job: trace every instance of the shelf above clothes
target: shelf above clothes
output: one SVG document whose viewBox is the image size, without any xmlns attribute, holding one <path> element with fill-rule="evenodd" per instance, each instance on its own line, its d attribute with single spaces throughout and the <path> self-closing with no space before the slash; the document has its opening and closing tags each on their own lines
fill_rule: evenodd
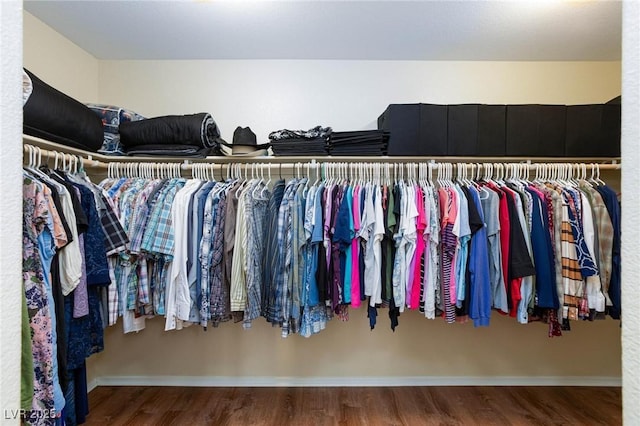
<svg viewBox="0 0 640 426">
<path fill-rule="evenodd" d="M 58 155 L 64 154 L 78 157 L 82 161 L 84 168 L 100 168 L 107 169 L 111 163 L 180 163 L 183 169 L 190 169 L 192 164 L 254 164 L 258 163 L 280 165 L 284 168 L 291 168 L 301 163 L 387 163 L 395 164 L 412 163 L 451 163 L 476 164 L 481 163 L 530 164 L 530 170 L 535 170 L 536 164 L 574 163 L 597 164 L 600 170 L 615 170 L 620 169 L 620 157 L 595 158 L 591 157 L 450 157 L 374 156 L 325 156 L 319 157 L 303 156 L 281 157 L 270 156 L 264 157 L 216 157 L 196 158 L 174 157 L 145 157 L 111 156 L 86 151 L 59 144 L 29 135 L 23 135 L 23 143 L 27 152 L 26 146 L 30 145 L 40 149 L 39 155 L 53 160 Z"/>
</svg>

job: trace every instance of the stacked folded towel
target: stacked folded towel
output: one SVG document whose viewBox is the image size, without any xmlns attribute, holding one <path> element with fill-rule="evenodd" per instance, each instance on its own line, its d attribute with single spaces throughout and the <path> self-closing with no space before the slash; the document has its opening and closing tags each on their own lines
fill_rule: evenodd
<svg viewBox="0 0 640 426">
<path fill-rule="evenodd" d="M 333 130 L 329 127 L 325 128 L 318 126 L 308 130 L 290 130 L 286 129 L 270 132 L 269 137 L 274 155 L 279 156 L 292 156 L 327 155 L 327 144 L 329 136 Z"/>
</svg>

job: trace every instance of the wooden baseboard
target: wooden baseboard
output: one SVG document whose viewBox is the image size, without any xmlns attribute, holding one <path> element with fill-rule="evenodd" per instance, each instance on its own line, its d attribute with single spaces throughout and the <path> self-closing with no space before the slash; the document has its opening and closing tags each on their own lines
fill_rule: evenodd
<svg viewBox="0 0 640 426">
<path fill-rule="evenodd" d="M 111 376 L 94 378 L 88 385 L 89 391 L 99 386 L 172 386 L 195 387 L 353 387 L 426 386 L 600 386 L 621 387 L 622 379 L 618 377 L 587 376 L 589 377 L 573 376 L 523 377 L 501 376 L 474 377 L 456 376 L 364 377 L 227 377 L 215 376 L 211 377 L 193 376 Z"/>
</svg>

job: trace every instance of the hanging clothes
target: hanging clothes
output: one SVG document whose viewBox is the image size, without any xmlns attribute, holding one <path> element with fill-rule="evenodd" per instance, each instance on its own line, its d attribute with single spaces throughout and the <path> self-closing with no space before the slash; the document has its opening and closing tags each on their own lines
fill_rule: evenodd
<svg viewBox="0 0 640 426">
<path fill-rule="evenodd" d="M 419 179 L 384 179 L 364 174 L 352 180 L 344 176 L 321 179 L 312 184 L 298 173 L 298 177 L 270 185 L 260 178 L 243 179 L 233 178 L 218 182 L 173 177 L 169 179 L 111 179 L 103 185 L 110 204 L 117 206 L 118 221 L 130 232 L 132 243 L 109 264 L 118 290 L 109 294 L 119 298 L 117 314 L 125 317 L 125 332 L 143 329 L 146 316 L 164 315 L 168 330 L 198 324 L 205 328 L 233 318 L 247 329 L 260 316 L 279 328 L 283 337 L 298 333 L 308 337 L 321 331 L 332 317 L 349 320 L 349 309 L 357 309 L 365 299 L 371 329 L 378 323 L 378 309 L 387 309 L 392 329 L 397 328 L 399 316 L 405 309 L 419 309 L 429 320 L 441 316 L 449 323 L 472 320 L 476 326 L 488 326 L 492 308 L 525 324 L 542 318 L 550 323 L 550 336 L 559 332 L 554 318 L 562 318 L 566 330 L 570 319 L 592 319 L 614 302 L 606 290 L 611 288 L 613 269 L 613 242 L 605 237 L 614 227 L 603 193 L 590 183 L 569 184 L 559 181 L 490 180 L 474 182 Z"/>
<path fill-rule="evenodd" d="M 107 258 L 107 253 L 117 253 L 125 248 L 128 239 L 101 190 L 90 182 L 81 170 L 73 173 L 28 167 L 25 171 L 23 182 L 23 280 L 26 312 L 22 329 L 30 328 L 29 343 L 23 349 L 23 377 L 22 400 L 25 410 L 24 421 L 29 424 L 77 424 L 83 422 L 88 410 L 85 367 L 85 358 L 103 350 L 103 329 L 109 322 L 103 315 L 107 293 L 106 288 L 112 284 Z"/>
</svg>

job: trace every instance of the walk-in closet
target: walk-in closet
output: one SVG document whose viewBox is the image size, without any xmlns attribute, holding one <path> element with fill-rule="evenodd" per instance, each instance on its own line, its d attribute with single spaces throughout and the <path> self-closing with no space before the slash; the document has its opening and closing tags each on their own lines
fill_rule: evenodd
<svg viewBox="0 0 640 426">
<path fill-rule="evenodd" d="M 635 291 L 640 235 L 637 217 L 640 104 L 637 73 L 640 7 L 636 2 L 579 1 L 575 2 L 319 2 L 224 1 L 212 2 L 11 1 L 0 4 L 2 47 L 2 174 L 11 184 L 3 185 L 0 227 L 8 239 L 2 246 L 0 280 L 7 289 L 2 315 L 2 419 L 9 424 L 389 424 L 632 424 L 640 422 Z M 36 109 L 28 103 L 43 82 L 99 115 L 100 105 L 131 111 L 127 125 L 155 118 L 194 115 L 216 129 L 215 141 L 188 152 L 178 144 L 127 146 L 117 154 L 101 149 L 70 143 L 24 128 L 20 109 L 30 118 Z M 253 140 L 252 154 L 237 153 L 243 136 Z M 52 106 L 49 113 L 63 124 L 67 110 Z M 364 155 L 357 155 L 366 138 L 375 138 Z"/>
</svg>

